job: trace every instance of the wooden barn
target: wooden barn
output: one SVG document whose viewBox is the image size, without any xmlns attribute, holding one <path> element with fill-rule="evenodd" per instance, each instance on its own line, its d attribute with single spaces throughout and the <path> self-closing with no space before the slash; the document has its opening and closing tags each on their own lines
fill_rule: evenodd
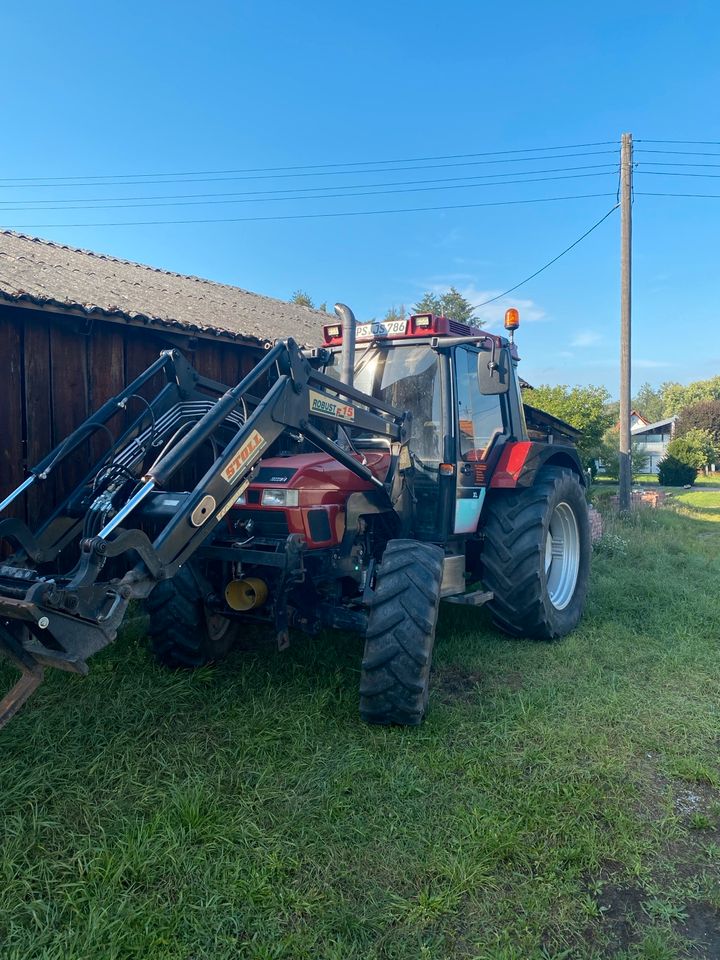
<svg viewBox="0 0 720 960">
<path fill-rule="evenodd" d="M 317 342 L 326 314 L 227 285 L 154 268 L 12 232 L 0 232 L 0 501 L 23 480 L 28 467 L 36 463 L 97 407 L 148 366 L 163 348 L 178 347 L 203 375 L 232 385 L 250 370 L 272 340 L 290 335 L 300 342 Z M 34 489 L 18 504 L 17 514 L 33 523 L 44 494 L 42 489 Z"/>
</svg>

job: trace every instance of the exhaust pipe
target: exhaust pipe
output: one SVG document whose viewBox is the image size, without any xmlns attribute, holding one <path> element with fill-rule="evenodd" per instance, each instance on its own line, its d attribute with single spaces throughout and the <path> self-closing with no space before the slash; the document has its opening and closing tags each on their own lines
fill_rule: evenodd
<svg viewBox="0 0 720 960">
<path fill-rule="evenodd" d="M 357 321 L 353 312 L 347 305 L 340 303 L 335 303 L 334 310 L 337 316 L 342 323 L 343 339 L 341 370 L 341 381 L 349 386 L 353 386 L 354 378 L 355 346 L 355 341 Z"/>
<path fill-rule="evenodd" d="M 258 578 L 248 578 L 246 579 L 236 579 L 229 582 L 225 589 L 225 600 L 230 608 L 239 612 L 246 612 L 262 605 L 268 597 L 268 588 L 266 583 Z"/>
</svg>

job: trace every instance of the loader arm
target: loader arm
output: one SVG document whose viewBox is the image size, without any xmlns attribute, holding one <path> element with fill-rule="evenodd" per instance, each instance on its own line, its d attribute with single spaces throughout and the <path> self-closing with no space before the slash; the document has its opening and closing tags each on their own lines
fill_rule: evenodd
<svg viewBox="0 0 720 960">
<path fill-rule="evenodd" d="M 397 498 L 402 479 L 399 466 L 408 431 L 406 414 L 319 371 L 324 351 L 308 353 L 290 339 L 277 342 L 242 381 L 229 389 L 199 376 L 176 351 L 167 351 L 123 392 L 112 398 L 31 471 L 28 479 L 0 504 L 4 508 L 47 476 L 98 428 L 107 431 L 107 422 L 158 372 L 164 371 L 168 382 L 152 401 L 146 401 L 151 424 L 144 412 L 124 430 L 73 491 L 35 532 L 17 519 L 0 520 L 0 538 L 16 544 L 16 553 L 0 565 L 0 652 L 23 672 L 21 679 L 0 703 L 0 726 L 10 718 L 41 682 L 45 665 L 86 674 L 88 658 L 114 640 L 131 599 L 145 599 L 160 580 L 170 578 L 207 540 L 248 484 L 261 457 L 287 429 L 296 432 L 387 495 L 389 504 Z M 362 462 L 319 429 L 322 422 L 356 427 L 390 441 L 391 468 L 382 482 Z M 150 537 L 143 527 L 143 504 L 164 497 L 173 479 L 210 442 L 216 454 L 212 463 L 190 492 L 170 501 L 177 505 Z M 74 548 L 77 562 L 65 573 L 59 573 L 50 563 Z M 150 465 L 146 461 L 154 446 L 162 450 Z M 264 386 L 272 374 L 276 377 L 269 387 Z"/>
</svg>

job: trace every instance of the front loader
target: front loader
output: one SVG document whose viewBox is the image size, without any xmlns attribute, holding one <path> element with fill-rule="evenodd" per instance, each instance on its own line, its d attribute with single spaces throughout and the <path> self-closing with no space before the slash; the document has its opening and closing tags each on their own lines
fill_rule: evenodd
<svg viewBox="0 0 720 960">
<path fill-rule="evenodd" d="M 0 537 L 15 551 L 0 564 L 0 651 L 22 671 L 20 680 L 0 703 L 0 725 L 7 721 L 38 686 L 46 666 L 87 674 L 87 659 L 114 640 L 131 600 L 145 602 L 154 654 L 170 668 L 191 668 L 222 658 L 249 623 L 262 625 L 283 649 L 293 628 L 312 635 L 327 627 L 364 635 L 359 712 L 370 723 L 416 725 L 425 717 L 439 600 L 488 607 L 497 626 L 511 635 L 550 640 L 573 630 L 582 613 L 588 579 L 589 536 L 582 466 L 566 432 L 530 440 L 512 340 L 518 313 L 507 311 L 510 340 L 428 313 L 389 323 L 357 324 L 351 310 L 338 304 L 338 323 L 325 326 L 323 347 L 307 350 L 290 339 L 277 342 L 240 384 L 230 387 L 200 376 L 176 350 L 164 351 L 151 367 L 98 410 L 33 469 L 20 487 L 0 504 L 0 513 L 34 484 L 41 487 L 67 458 L 104 441 L 107 447 L 68 496 L 61 497 L 34 531 L 15 518 L 0 519 Z M 145 396 L 150 381 L 161 373 L 165 384 L 149 401 Z"/>
</svg>

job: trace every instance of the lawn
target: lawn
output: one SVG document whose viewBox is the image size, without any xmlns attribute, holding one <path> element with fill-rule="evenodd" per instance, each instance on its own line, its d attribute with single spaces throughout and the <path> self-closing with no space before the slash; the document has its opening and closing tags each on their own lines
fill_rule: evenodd
<svg viewBox="0 0 720 960">
<path fill-rule="evenodd" d="M 194 960 L 234 958 L 369 960 L 632 958 L 720 957 L 720 766 L 718 761 L 720 678 L 720 490 L 680 492 L 670 509 L 641 511 L 627 522 L 613 521 L 594 556 L 591 596 L 580 630 L 556 645 L 511 641 L 496 635 L 484 610 L 442 610 L 430 718 L 420 730 L 366 728 L 356 718 L 360 641 L 337 634 L 296 640 L 284 655 L 262 648 L 193 674 L 171 674 L 152 665 L 138 626 L 96 659 L 87 680 L 56 673 L 1 735 L 2 877 L 0 884 L 0 957 L 4 960 Z"/>
<path fill-rule="evenodd" d="M 720 487 L 720 472 L 706 474 L 699 473 L 694 481 L 696 486 Z M 642 485 L 652 485 L 658 483 L 658 474 L 641 474 L 636 476 L 635 481 Z"/>
</svg>

